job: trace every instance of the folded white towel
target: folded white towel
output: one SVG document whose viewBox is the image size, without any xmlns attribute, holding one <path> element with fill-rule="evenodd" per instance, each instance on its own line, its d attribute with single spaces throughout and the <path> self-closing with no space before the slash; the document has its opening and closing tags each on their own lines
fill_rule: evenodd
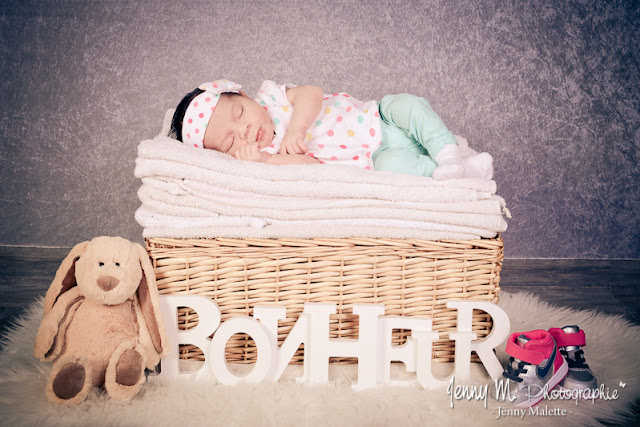
<svg viewBox="0 0 640 427">
<path fill-rule="evenodd" d="M 426 231 L 409 229 L 389 228 L 377 228 L 357 226 L 342 226 L 328 227 L 324 225 L 316 226 L 310 226 L 304 229 L 294 228 L 278 225 L 270 225 L 263 228 L 241 227 L 214 227 L 174 228 L 170 227 L 144 228 L 143 237 L 148 238 L 152 237 L 167 238 L 231 238 L 235 239 L 246 238 L 269 239 L 284 238 L 299 239 L 322 238 L 334 239 L 359 237 L 364 238 L 387 239 L 451 240 L 462 241 L 479 239 L 479 236 L 469 233 L 460 233 L 448 231 Z"/>
<path fill-rule="evenodd" d="M 380 220 L 388 220 L 423 221 L 488 229 L 500 232 L 506 230 L 507 225 L 502 216 L 498 200 L 490 200 L 482 202 L 493 202 L 492 213 L 488 214 L 478 213 L 432 211 L 421 209 L 416 209 L 411 203 L 407 202 L 411 207 L 398 208 L 392 205 L 380 206 L 373 205 L 361 207 L 346 208 L 310 209 L 301 210 L 281 208 L 274 206 L 265 207 L 263 203 L 257 202 L 252 206 L 238 206 L 235 200 L 219 200 L 212 196 L 188 194 L 175 195 L 144 184 L 138 190 L 138 195 L 141 201 L 153 207 L 157 212 L 172 215 L 184 215 L 182 208 L 195 208 L 198 214 L 192 216 L 207 217 L 213 216 L 203 213 L 208 211 L 216 216 L 220 215 L 240 217 L 255 217 L 266 218 L 270 220 L 293 220 L 304 221 L 328 219 L 359 219 L 372 218 Z"/>
<path fill-rule="evenodd" d="M 330 229 L 337 227 L 366 227 L 388 229 L 402 229 L 433 232 L 444 232 L 448 231 L 484 237 L 491 237 L 495 236 L 495 231 L 490 229 L 425 221 L 415 221 L 399 219 L 357 218 L 302 220 L 278 220 L 261 218 L 220 216 L 214 217 L 184 217 L 158 213 L 153 206 L 143 204 L 135 215 L 136 219 L 144 228 L 154 228 L 165 227 L 189 229 L 199 227 L 242 227 L 263 228 L 271 226 L 285 227 L 289 230 L 298 230 L 298 234 L 304 232 L 310 228 L 326 227 Z"/>
<path fill-rule="evenodd" d="M 502 211 L 504 201 L 501 197 L 493 195 L 489 198 L 481 200 L 443 203 L 431 202 L 402 202 L 378 199 L 354 198 L 338 198 L 277 196 L 253 193 L 237 190 L 230 190 L 222 187 L 185 179 L 148 177 L 142 177 L 142 183 L 148 186 L 175 196 L 188 195 L 193 195 L 224 204 L 253 209 L 257 206 L 267 209 L 283 209 L 297 211 L 324 209 L 378 208 L 389 207 L 400 209 L 415 209 L 423 211 L 498 214 Z"/>
</svg>

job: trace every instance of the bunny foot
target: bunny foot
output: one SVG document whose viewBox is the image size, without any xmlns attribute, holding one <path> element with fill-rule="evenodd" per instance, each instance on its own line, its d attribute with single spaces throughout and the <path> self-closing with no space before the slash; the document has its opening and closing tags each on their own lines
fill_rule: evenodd
<svg viewBox="0 0 640 427">
<path fill-rule="evenodd" d="M 136 395 L 145 381 L 143 350 L 140 345 L 129 342 L 125 342 L 120 345 L 113 354 L 107 368 L 105 379 L 105 387 L 109 395 L 114 399 L 125 401 Z"/>
<path fill-rule="evenodd" d="M 46 395 L 51 402 L 58 403 L 62 403 L 71 405 L 80 403 L 85 400 L 92 385 L 92 374 L 91 367 L 86 358 L 82 357 L 79 358 L 72 355 L 67 355 L 60 359 L 55 363 L 45 390 Z"/>
</svg>

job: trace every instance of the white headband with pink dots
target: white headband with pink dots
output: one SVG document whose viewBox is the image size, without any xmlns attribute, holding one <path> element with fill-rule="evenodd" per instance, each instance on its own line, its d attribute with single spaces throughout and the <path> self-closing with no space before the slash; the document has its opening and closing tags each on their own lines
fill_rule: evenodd
<svg viewBox="0 0 640 427">
<path fill-rule="evenodd" d="M 182 142 L 191 144 L 198 148 L 203 148 L 205 131 L 208 123 L 219 100 L 222 93 L 228 92 L 239 93 L 241 86 L 234 82 L 223 79 L 201 84 L 198 88 L 205 91 L 193 99 L 186 111 L 183 119 L 182 132 Z"/>
</svg>

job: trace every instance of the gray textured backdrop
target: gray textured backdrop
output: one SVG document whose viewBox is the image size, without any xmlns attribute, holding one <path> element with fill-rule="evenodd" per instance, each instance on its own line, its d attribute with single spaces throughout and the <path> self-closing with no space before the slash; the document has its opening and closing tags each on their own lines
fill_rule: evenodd
<svg viewBox="0 0 640 427">
<path fill-rule="evenodd" d="M 506 199 L 513 216 L 504 237 L 508 258 L 640 258 L 639 221 L 640 59 L 640 8 L 637 1 L 405 1 L 169 1 L 3 1 L 0 6 L 1 134 L 0 157 L 0 245 L 68 246 L 101 234 L 120 235 L 141 242 L 141 229 L 132 217 L 139 204 L 136 194 L 139 183 L 133 175 L 137 143 L 158 133 L 165 110 L 174 107 L 183 94 L 205 80 L 225 77 L 239 82 L 253 94 L 263 80 L 319 85 L 327 92 L 343 90 L 362 100 L 379 99 L 387 93 L 408 92 L 427 97 L 454 132 L 467 138 L 473 147 L 494 154 L 499 193 Z"/>
</svg>

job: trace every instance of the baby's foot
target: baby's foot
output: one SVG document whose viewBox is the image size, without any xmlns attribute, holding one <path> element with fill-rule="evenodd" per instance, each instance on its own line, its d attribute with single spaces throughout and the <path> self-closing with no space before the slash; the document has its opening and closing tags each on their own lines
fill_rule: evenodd
<svg viewBox="0 0 640 427">
<path fill-rule="evenodd" d="M 457 144 L 446 144 L 436 156 L 435 159 L 437 166 L 433 172 L 432 177 L 437 180 L 442 180 L 462 178 L 464 175 L 464 169 L 461 158 L 459 148 Z"/>
<path fill-rule="evenodd" d="M 462 163 L 464 167 L 464 178 L 477 178 L 489 180 L 493 179 L 493 157 L 488 153 L 484 152 L 476 155 L 470 156 L 462 159 Z"/>
<path fill-rule="evenodd" d="M 464 177 L 465 170 L 462 164 L 444 164 L 436 167 L 433 172 L 432 177 L 436 180 L 441 180 L 456 179 Z"/>
</svg>

